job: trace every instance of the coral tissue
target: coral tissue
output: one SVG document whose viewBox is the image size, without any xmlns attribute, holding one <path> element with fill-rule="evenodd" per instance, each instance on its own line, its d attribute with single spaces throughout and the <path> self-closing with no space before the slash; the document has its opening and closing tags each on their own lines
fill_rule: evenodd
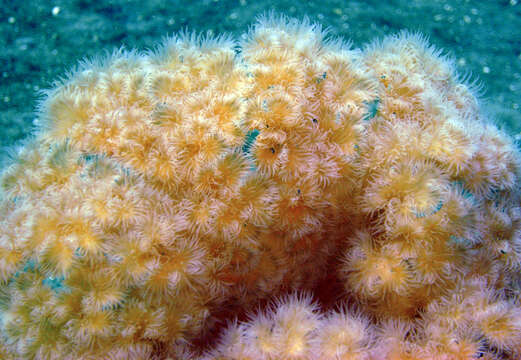
<svg viewBox="0 0 521 360">
<path fill-rule="evenodd" d="M 513 140 L 482 116 L 474 87 L 457 77 L 452 63 L 418 35 L 401 33 L 357 50 L 341 39 L 330 38 L 317 24 L 266 15 L 238 42 L 229 37 L 206 38 L 187 33 L 166 39 L 162 45 L 146 53 L 118 51 L 107 58 L 88 61 L 46 93 L 40 107 L 40 128 L 16 153 L 10 165 L 2 172 L 0 199 L 0 357 L 7 359 L 438 359 L 517 359 L 521 354 L 521 212 L 519 191 L 520 157 Z"/>
</svg>

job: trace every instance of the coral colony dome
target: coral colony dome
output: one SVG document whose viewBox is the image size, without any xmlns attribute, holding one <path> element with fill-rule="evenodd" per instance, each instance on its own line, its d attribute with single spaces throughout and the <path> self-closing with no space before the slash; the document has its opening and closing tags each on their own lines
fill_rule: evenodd
<svg viewBox="0 0 521 360">
<path fill-rule="evenodd" d="M 0 356 L 5 359 L 473 359 L 518 359 L 521 354 L 521 213 L 519 191 L 520 156 L 510 137 L 483 118 L 472 87 L 459 79 L 451 62 L 418 35 L 403 33 L 372 43 L 362 50 L 353 49 L 341 39 L 330 38 L 316 24 L 279 17 L 262 17 L 240 43 L 230 37 L 204 38 L 187 33 L 167 39 L 160 47 L 147 53 L 120 51 L 105 59 L 84 63 L 68 78 L 49 90 L 40 108 L 40 129 L 19 150 L 1 176 L 0 209 Z"/>
</svg>

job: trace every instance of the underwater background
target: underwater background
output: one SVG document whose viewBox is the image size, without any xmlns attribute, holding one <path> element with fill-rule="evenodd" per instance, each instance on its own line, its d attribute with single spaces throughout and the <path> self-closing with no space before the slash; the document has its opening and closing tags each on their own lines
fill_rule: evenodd
<svg viewBox="0 0 521 360">
<path fill-rule="evenodd" d="M 37 108 L 40 90 L 53 87 L 53 82 L 66 75 L 79 61 L 108 53 L 118 48 L 145 50 L 155 47 L 165 36 L 185 30 L 214 35 L 229 33 L 237 37 L 246 32 L 257 17 L 270 11 L 296 18 L 307 17 L 329 29 L 331 35 L 350 39 L 355 47 L 362 47 L 371 41 L 404 29 L 424 34 L 432 44 L 454 59 L 458 71 L 462 77 L 481 86 L 482 108 L 488 117 L 520 139 L 521 128 L 521 1 L 515 0 L 395 0 L 391 1 L 373 0 L 361 1 L 339 0 L 306 1 L 284 0 L 272 1 L 238 0 L 199 0 L 195 1 L 73 0 L 54 1 L 48 0 L 3 0 L 0 9 L 0 136 L 1 159 L 9 147 L 27 137 L 37 122 Z"/>
</svg>

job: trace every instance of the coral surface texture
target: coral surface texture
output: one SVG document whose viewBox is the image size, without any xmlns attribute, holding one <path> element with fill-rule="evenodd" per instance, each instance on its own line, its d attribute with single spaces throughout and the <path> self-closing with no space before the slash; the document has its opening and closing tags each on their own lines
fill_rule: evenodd
<svg viewBox="0 0 521 360">
<path fill-rule="evenodd" d="M 227 36 L 207 37 L 186 33 L 171 37 L 149 52 L 118 51 L 107 57 L 85 62 L 47 93 L 39 108 L 39 127 L 33 137 L 13 152 L 11 163 L 1 174 L 0 213 L 0 357 L 4 359 L 233 359 L 240 360 L 345 359 L 389 360 L 408 359 L 519 359 L 521 353 L 521 211 L 519 191 L 520 155 L 513 140 L 484 117 L 480 110 L 475 87 L 456 75 L 452 62 L 417 34 L 401 33 L 375 42 L 358 51 L 341 39 L 330 38 L 317 24 L 269 15 L 260 18 L 239 41 Z"/>
</svg>

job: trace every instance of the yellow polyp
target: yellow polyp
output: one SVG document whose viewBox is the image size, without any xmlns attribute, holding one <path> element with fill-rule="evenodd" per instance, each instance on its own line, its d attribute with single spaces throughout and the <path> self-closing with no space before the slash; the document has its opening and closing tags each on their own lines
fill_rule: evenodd
<svg viewBox="0 0 521 360">
<path fill-rule="evenodd" d="M 103 242 L 100 238 L 93 234 L 89 232 L 86 232 L 86 233 L 79 235 L 79 246 L 86 250 L 88 252 L 94 254 L 99 253 L 101 250 L 101 246 Z"/>
<path fill-rule="evenodd" d="M 290 338 L 287 342 L 287 349 L 286 353 L 290 356 L 297 356 L 302 354 L 306 350 L 305 341 L 304 339 L 298 336 L 295 336 Z"/>
<path fill-rule="evenodd" d="M 47 247 L 44 253 L 43 259 L 48 262 L 51 267 L 51 271 L 54 271 L 57 275 L 61 275 L 66 273 L 70 269 L 73 264 L 74 260 L 74 248 L 77 242 L 74 237 L 69 237 L 56 241 Z"/>
<path fill-rule="evenodd" d="M 87 98 L 83 96 L 80 92 L 68 94 L 66 92 L 62 92 L 55 95 L 55 97 L 49 106 L 49 118 L 53 120 L 51 124 L 52 134 L 58 139 L 65 139 L 71 132 L 75 126 L 84 126 L 90 117 L 90 107 L 91 105 Z"/>
</svg>

